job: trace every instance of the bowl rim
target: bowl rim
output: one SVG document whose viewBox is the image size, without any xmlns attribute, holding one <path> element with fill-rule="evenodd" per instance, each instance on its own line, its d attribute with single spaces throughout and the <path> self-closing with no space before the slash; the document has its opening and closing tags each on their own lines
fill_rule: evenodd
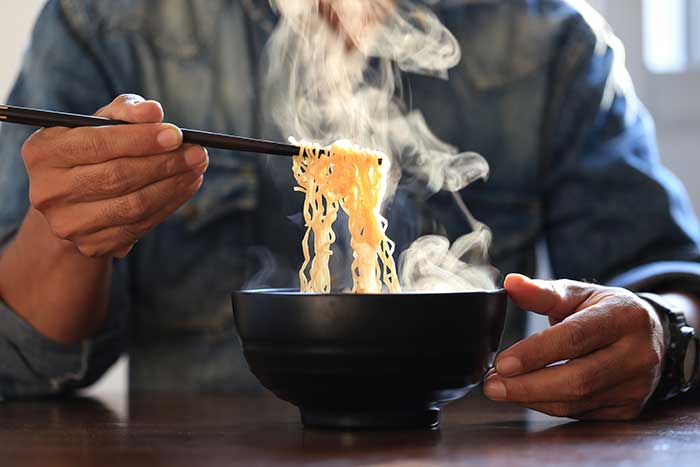
<svg viewBox="0 0 700 467">
<path fill-rule="evenodd" d="M 433 292 L 411 291 L 395 293 L 376 293 L 358 294 L 346 292 L 316 293 L 303 293 L 295 288 L 263 288 L 259 289 L 243 289 L 232 292 L 232 296 L 273 296 L 296 297 L 360 297 L 364 296 L 371 297 L 417 296 L 462 296 L 467 295 L 471 296 L 476 295 L 502 295 L 506 294 L 505 288 L 501 288 L 490 290 L 482 290 L 451 292 Z"/>
</svg>

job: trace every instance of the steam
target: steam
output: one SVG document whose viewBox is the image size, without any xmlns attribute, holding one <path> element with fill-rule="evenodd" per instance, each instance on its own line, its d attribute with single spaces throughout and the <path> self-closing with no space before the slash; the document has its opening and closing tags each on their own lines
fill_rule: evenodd
<svg viewBox="0 0 700 467">
<path fill-rule="evenodd" d="M 265 108 L 271 110 L 273 122 L 286 134 L 327 145 L 339 139 L 348 139 L 362 146 L 379 149 L 392 158 L 387 203 L 395 190 L 402 175 L 408 177 L 432 194 L 442 190 L 453 192 L 472 232 L 459 238 L 451 246 L 447 238 L 432 235 L 418 239 L 400 255 L 399 270 L 401 286 L 406 290 L 459 291 L 495 288 L 495 271 L 487 262 L 491 231 L 472 217 L 457 192 L 476 180 L 488 178 L 489 166 L 482 156 L 472 152 L 461 152 L 433 135 L 420 112 L 406 110 L 403 102 L 400 75 L 402 71 L 446 79 L 449 70 L 459 62 L 461 53 L 458 42 L 432 11 L 412 0 L 269 0 L 281 18 L 268 43 L 265 66 Z"/>
<path fill-rule="evenodd" d="M 495 269 L 487 264 L 474 264 L 468 260 L 476 258 L 477 262 L 482 262 L 491 240 L 491 232 L 481 224 L 479 229 L 458 239 L 451 245 L 446 237 L 435 235 L 427 235 L 420 238 L 401 254 L 399 279 L 405 291 L 422 291 L 445 292 L 492 289 L 494 284 Z"/>
</svg>

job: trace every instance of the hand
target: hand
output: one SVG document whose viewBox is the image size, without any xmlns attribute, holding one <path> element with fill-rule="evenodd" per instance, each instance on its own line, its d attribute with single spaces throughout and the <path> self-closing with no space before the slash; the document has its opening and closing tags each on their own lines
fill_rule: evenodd
<svg viewBox="0 0 700 467">
<path fill-rule="evenodd" d="M 42 129 L 27 140 L 22 151 L 30 182 L 30 201 L 33 208 L 41 213 L 56 237 L 73 243 L 79 252 L 88 257 L 124 257 L 136 242 L 180 207 L 200 188 L 208 163 L 207 151 L 202 147 L 182 144 L 182 132 L 175 126 L 162 123 L 163 111 L 159 103 L 131 95 L 123 95 L 99 111 L 96 115 L 132 122 L 132 125 L 69 129 L 65 128 Z"/>
<path fill-rule="evenodd" d="M 601 286 L 565 280 L 551 281 L 532 280 L 524 276 L 513 274 L 506 278 L 505 287 L 511 297 L 521 308 L 548 315 L 552 327 L 519 342 L 501 353 L 496 360 L 495 367 L 486 375 L 484 393 L 493 400 L 515 402 L 532 409 L 552 415 L 584 419 L 631 419 L 638 416 L 658 383 L 665 351 L 663 328 L 656 312 L 649 304 L 628 290 Z M 552 365 L 567 359 L 564 364 Z"/>
</svg>

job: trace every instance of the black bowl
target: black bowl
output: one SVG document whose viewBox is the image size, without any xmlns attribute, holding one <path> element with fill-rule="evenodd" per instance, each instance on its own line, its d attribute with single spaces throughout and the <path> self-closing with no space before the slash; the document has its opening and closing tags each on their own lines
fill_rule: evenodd
<svg viewBox="0 0 700 467">
<path fill-rule="evenodd" d="M 285 289 L 268 289 L 237 292 L 233 294 L 234 317 L 245 356 L 251 370 L 261 383 L 279 397 L 299 407 L 304 425 L 341 428 L 436 428 L 439 423 L 440 408 L 448 402 L 460 398 L 479 383 L 484 373 L 491 365 L 503 331 L 507 300 L 505 291 L 450 293 L 355 294 L 305 294 Z"/>
</svg>

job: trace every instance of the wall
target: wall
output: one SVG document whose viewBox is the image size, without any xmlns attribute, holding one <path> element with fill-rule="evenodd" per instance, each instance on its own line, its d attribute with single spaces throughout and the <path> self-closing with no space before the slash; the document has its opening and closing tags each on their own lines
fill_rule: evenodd
<svg viewBox="0 0 700 467">
<path fill-rule="evenodd" d="M 696 175 L 700 173 L 700 159 L 697 155 L 700 144 L 700 112 L 695 105 L 700 91 L 700 73 L 693 71 L 679 75 L 655 75 L 646 68 L 643 62 L 642 0 L 597 0 L 595 4 L 603 14 L 626 46 L 628 67 L 633 78 L 637 92 L 654 117 L 656 124 L 658 140 L 663 163 L 684 182 L 696 211 L 700 210 L 700 184 Z M 661 2 L 665 0 L 655 0 Z"/>
<path fill-rule="evenodd" d="M 4 101 L 15 78 L 22 54 L 30 34 L 32 25 L 44 1 L 40 0 L 2 0 L 0 4 L 0 18 L 3 30 L 3 38 L 0 42 L 0 61 L 3 65 L 0 70 L 0 102 Z"/>
</svg>

